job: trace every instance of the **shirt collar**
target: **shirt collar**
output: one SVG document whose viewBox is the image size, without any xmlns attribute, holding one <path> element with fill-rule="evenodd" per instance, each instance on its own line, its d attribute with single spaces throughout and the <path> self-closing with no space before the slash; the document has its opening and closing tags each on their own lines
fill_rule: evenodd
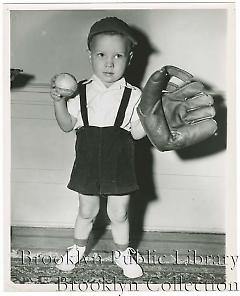
<svg viewBox="0 0 240 296">
<path fill-rule="evenodd" d="M 120 89 L 126 86 L 126 81 L 124 77 L 123 77 L 119 80 L 114 83 L 109 87 L 106 87 L 100 79 L 94 74 L 83 84 L 93 83 L 94 86 L 101 90 L 105 90 Z"/>
</svg>

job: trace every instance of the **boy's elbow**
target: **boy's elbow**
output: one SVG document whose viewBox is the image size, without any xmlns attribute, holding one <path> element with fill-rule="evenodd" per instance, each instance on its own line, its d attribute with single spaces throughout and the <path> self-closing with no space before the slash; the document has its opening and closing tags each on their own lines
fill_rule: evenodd
<svg viewBox="0 0 240 296">
<path fill-rule="evenodd" d="M 57 122 L 61 130 L 66 133 L 72 131 L 74 128 L 74 124 L 73 126 L 72 122 L 63 122 L 59 120 L 57 120 Z"/>
<path fill-rule="evenodd" d="M 59 124 L 60 129 L 64 132 L 67 133 L 72 131 L 73 130 L 73 126 L 68 126 Z"/>
<path fill-rule="evenodd" d="M 139 140 L 146 136 L 146 132 L 145 131 L 139 121 L 139 124 L 134 126 L 132 124 L 131 130 L 131 134 L 134 140 Z"/>
<path fill-rule="evenodd" d="M 134 140 L 139 140 L 146 136 L 146 133 L 145 132 L 139 133 L 135 133 L 133 132 L 131 133 Z"/>
<path fill-rule="evenodd" d="M 72 128 L 62 128 L 62 131 L 66 133 L 70 132 L 74 129 Z"/>
</svg>

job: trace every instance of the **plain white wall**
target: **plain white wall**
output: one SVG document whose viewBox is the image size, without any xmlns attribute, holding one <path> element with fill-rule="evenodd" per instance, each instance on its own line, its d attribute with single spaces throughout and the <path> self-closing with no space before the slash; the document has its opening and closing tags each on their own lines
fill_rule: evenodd
<svg viewBox="0 0 240 296">
<path fill-rule="evenodd" d="M 226 100 L 226 10 L 182 10 L 151 10 L 73 11 L 11 11 L 11 67 L 22 68 L 25 74 L 34 76 L 25 87 L 12 89 L 11 104 L 12 128 L 12 171 L 11 182 L 12 225 L 73 227 L 77 208 L 77 195 L 66 188 L 74 156 L 74 133 L 65 134 L 59 129 L 55 120 L 52 103 L 47 92 L 50 78 L 56 73 L 69 72 L 75 75 L 79 80 L 88 77 L 91 73 L 86 52 L 86 39 L 90 26 L 100 18 L 110 15 L 119 17 L 141 31 L 148 39 L 155 51 L 149 57 L 141 83 L 142 87 L 151 73 L 166 64 L 172 64 L 187 70 L 211 86 L 211 91 L 222 95 Z M 200 157 L 183 157 L 175 152 L 160 152 L 153 148 L 144 150 L 150 161 L 148 178 L 153 180 L 154 197 L 146 192 L 141 196 L 136 195 L 134 201 L 144 204 L 143 227 L 147 230 L 225 232 L 225 203 L 226 154 L 225 150 Z M 136 216 L 141 216 L 141 207 L 136 207 Z"/>
</svg>

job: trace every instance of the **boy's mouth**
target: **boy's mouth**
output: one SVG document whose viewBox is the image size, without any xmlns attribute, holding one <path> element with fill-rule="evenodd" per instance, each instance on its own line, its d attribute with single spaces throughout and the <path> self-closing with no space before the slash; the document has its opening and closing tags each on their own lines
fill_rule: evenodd
<svg viewBox="0 0 240 296">
<path fill-rule="evenodd" d="M 104 75 L 111 76 L 115 74 L 112 72 L 103 72 Z"/>
</svg>

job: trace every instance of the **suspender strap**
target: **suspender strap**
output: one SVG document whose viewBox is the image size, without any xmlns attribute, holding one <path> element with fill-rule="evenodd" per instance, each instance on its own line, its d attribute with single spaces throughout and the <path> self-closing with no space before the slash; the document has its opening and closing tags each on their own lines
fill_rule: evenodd
<svg viewBox="0 0 240 296">
<path fill-rule="evenodd" d="M 87 80 L 83 80 L 78 83 L 78 88 L 80 100 L 80 107 L 82 118 L 84 125 L 85 126 L 89 126 L 87 110 L 86 93 L 86 85 L 82 83 Z"/>
<path fill-rule="evenodd" d="M 122 125 L 125 115 L 126 110 L 128 105 L 132 90 L 129 88 L 125 87 L 120 105 L 115 121 L 114 126 L 118 126 L 119 127 Z M 85 126 L 89 126 L 88 115 L 87 110 L 86 91 L 86 85 L 82 83 L 87 80 L 83 80 L 78 83 L 78 89 L 80 100 L 80 107 L 82 118 L 84 125 Z"/>
<path fill-rule="evenodd" d="M 115 121 L 114 126 L 116 126 L 120 127 L 122 125 L 125 115 L 126 110 L 128 105 L 132 90 L 129 88 L 125 87 L 122 99 L 120 105 Z"/>
</svg>

